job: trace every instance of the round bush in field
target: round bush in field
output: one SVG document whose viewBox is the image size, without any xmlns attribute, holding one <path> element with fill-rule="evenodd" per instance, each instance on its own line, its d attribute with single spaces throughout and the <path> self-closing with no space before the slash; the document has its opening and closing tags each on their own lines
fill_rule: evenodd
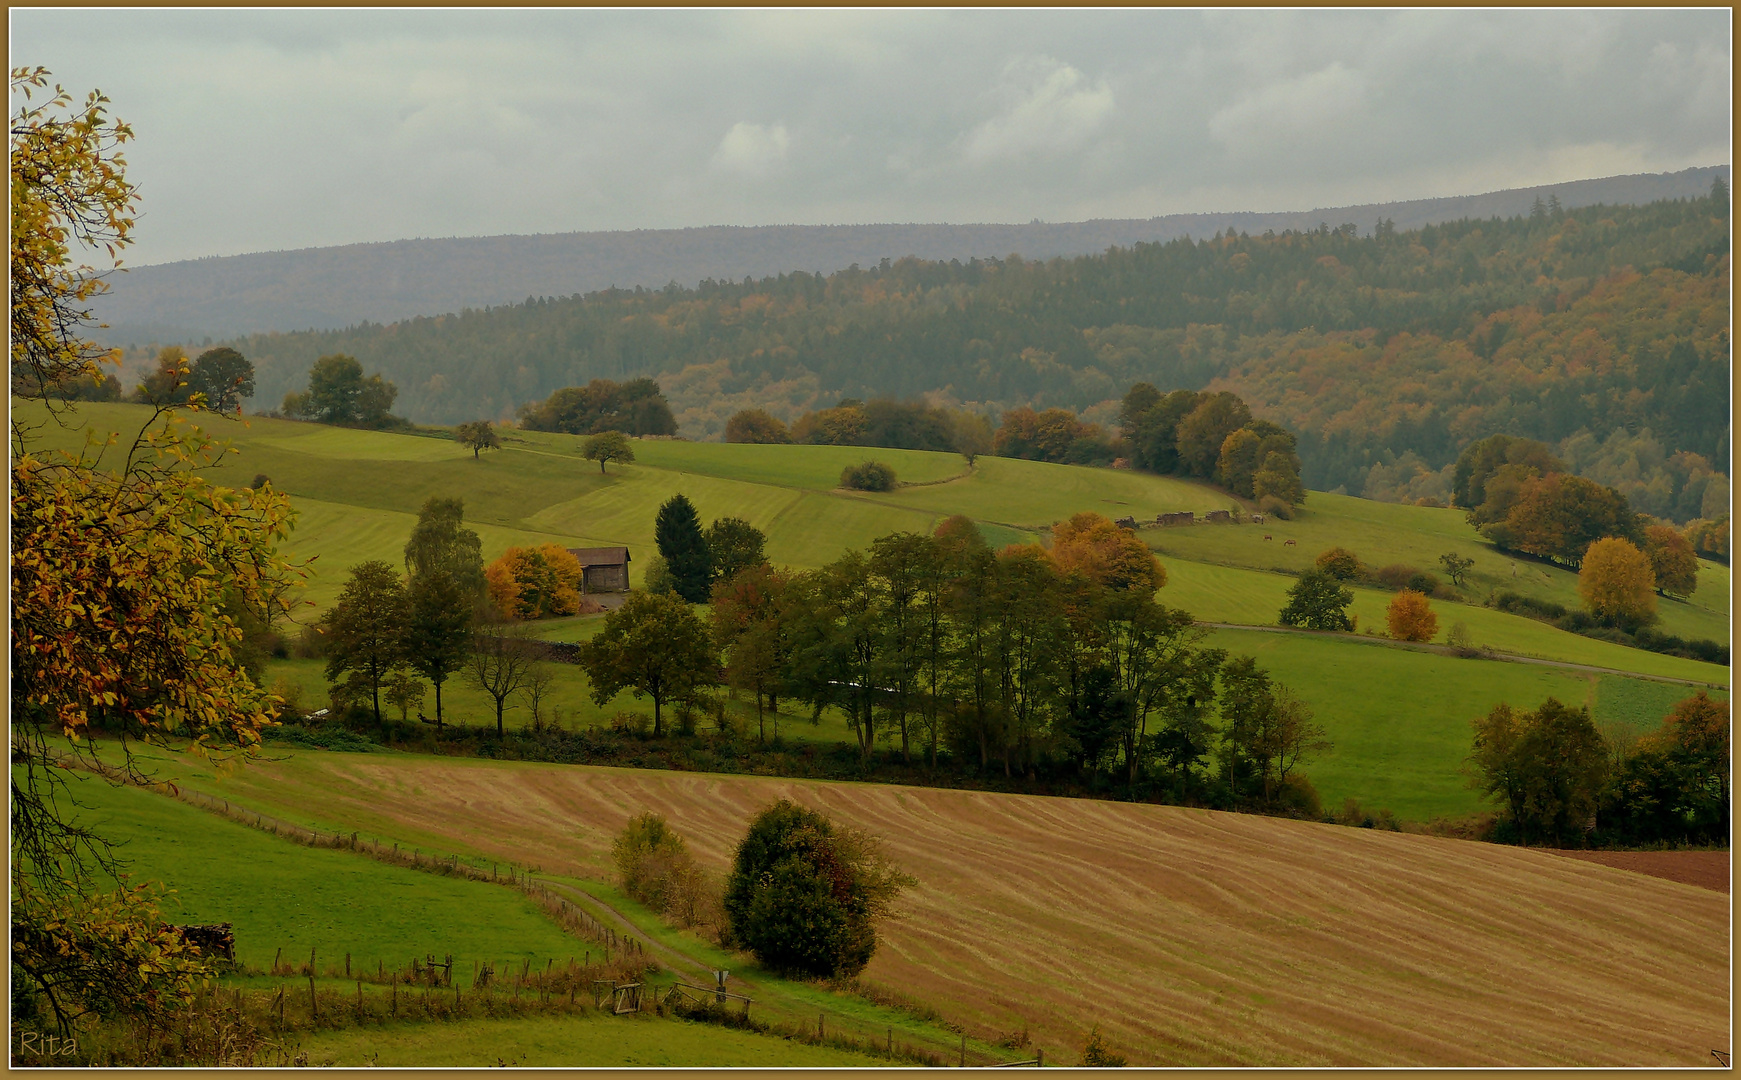
<svg viewBox="0 0 1741 1080">
<path fill-rule="evenodd" d="M 890 491 L 895 487 L 896 479 L 894 468 L 884 463 L 875 461 L 867 461 L 856 465 L 848 466 L 841 475 L 840 486 L 847 489 L 878 492 Z"/>
<path fill-rule="evenodd" d="M 913 881 L 884 861 L 874 840 L 857 831 L 835 826 L 824 815 L 782 799 L 756 817 L 739 846 L 724 897 L 728 937 L 773 969 L 813 976 L 856 975 L 868 963 L 877 946 L 873 920 L 886 914 L 895 894 Z"/>
</svg>

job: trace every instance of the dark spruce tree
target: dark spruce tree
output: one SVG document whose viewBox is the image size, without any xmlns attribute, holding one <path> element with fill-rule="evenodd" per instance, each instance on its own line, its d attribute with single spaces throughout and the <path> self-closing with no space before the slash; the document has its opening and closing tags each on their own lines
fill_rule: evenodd
<svg viewBox="0 0 1741 1080">
<path fill-rule="evenodd" d="M 677 494 L 661 506 L 656 519 L 655 538 L 659 553 L 666 563 L 679 596 L 691 603 L 705 603 L 709 598 L 712 575 L 712 557 L 695 508 L 685 495 Z"/>
</svg>

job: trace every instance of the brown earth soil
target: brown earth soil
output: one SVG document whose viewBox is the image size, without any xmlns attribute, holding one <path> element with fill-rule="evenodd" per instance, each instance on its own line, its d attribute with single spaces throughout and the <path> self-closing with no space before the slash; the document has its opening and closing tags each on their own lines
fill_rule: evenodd
<svg viewBox="0 0 1741 1080">
<path fill-rule="evenodd" d="M 1058 1063 L 1074 1065 L 1091 1025 L 1133 1065 L 1700 1066 L 1728 1042 L 1728 897 L 1537 850 L 1201 810 L 953 790 L 461 759 L 301 752 L 215 777 L 182 771 L 190 786 L 296 818 L 363 830 L 436 850 L 469 852 L 541 866 L 546 873 L 609 879 L 609 841 L 635 812 L 662 813 L 707 867 L 723 874 L 750 817 L 778 797 L 789 797 L 883 838 L 889 853 L 920 882 L 902 898 L 903 917 L 882 924 L 882 945 L 863 978 L 928 1004 L 981 1039 L 1023 1030 Z"/>
<path fill-rule="evenodd" d="M 1731 891 L 1730 853 L 1726 851 L 1605 851 L 1555 850 L 1558 855 L 1726 893 Z"/>
</svg>

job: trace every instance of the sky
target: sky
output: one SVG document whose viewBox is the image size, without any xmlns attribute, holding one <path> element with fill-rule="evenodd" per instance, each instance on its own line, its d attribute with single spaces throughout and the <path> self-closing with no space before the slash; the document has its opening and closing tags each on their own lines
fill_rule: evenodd
<svg viewBox="0 0 1741 1080">
<path fill-rule="evenodd" d="M 12 10 L 10 16 L 10 65 L 44 66 L 75 95 L 99 87 L 137 134 L 125 152 L 143 209 L 127 263 L 136 266 L 205 256 L 411 238 L 724 225 L 1070 221 L 1242 210 L 1278 211 L 1456 195 L 1730 161 L 1731 15 L 1726 9 L 1474 11 L 690 10 Z"/>
</svg>

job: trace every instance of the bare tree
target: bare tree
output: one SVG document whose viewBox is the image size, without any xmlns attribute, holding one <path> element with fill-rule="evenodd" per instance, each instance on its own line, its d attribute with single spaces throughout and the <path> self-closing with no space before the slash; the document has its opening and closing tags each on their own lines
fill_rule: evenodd
<svg viewBox="0 0 1741 1080">
<path fill-rule="evenodd" d="M 519 691 L 533 715 L 532 729 L 534 733 L 542 732 L 545 728 L 544 717 L 542 706 L 548 699 L 554 672 L 550 664 L 543 661 L 534 661 L 529 667 Z"/>
<path fill-rule="evenodd" d="M 498 737 L 504 735 L 503 717 L 506 700 L 525 685 L 538 661 L 533 646 L 522 631 L 480 631 L 473 635 L 473 650 L 467 663 L 466 673 L 471 682 L 495 700 Z"/>
</svg>

